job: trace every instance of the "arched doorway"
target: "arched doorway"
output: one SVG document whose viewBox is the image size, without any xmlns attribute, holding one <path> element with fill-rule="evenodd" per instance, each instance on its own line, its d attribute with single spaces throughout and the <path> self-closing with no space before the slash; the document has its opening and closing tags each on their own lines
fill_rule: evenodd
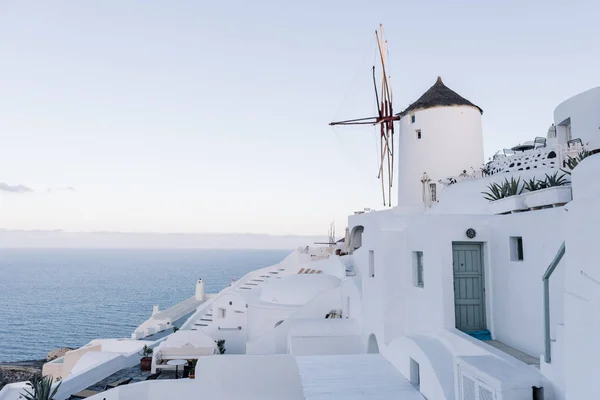
<svg viewBox="0 0 600 400">
<path fill-rule="evenodd" d="M 371 354 L 375 353 L 379 353 L 378 343 L 376 338 L 374 334 L 371 334 L 369 337 L 368 341 L 367 352 Z"/>
<path fill-rule="evenodd" d="M 350 244 L 350 250 L 351 252 L 361 247 L 362 245 L 362 235 L 364 231 L 364 227 L 362 226 L 355 226 L 352 230 Z"/>
</svg>

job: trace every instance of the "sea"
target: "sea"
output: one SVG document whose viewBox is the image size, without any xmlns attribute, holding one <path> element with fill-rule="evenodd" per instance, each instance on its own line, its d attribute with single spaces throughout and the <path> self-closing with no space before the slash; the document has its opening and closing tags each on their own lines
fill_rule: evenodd
<svg viewBox="0 0 600 400">
<path fill-rule="evenodd" d="M 277 263 L 289 254 L 290 250 L 223 250 L 193 249 L 0 249 L 0 362 L 39 359 L 45 358 L 50 350 L 61 347 L 79 347 L 96 338 L 110 338 L 129 337 L 136 327 L 150 317 L 155 303 L 162 310 L 194 295 L 197 278 L 204 279 L 206 293 L 216 293 L 250 271 Z"/>
</svg>

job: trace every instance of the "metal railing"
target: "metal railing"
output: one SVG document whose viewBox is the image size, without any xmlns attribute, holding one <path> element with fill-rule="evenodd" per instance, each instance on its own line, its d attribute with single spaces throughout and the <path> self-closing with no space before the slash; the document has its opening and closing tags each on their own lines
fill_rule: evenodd
<svg viewBox="0 0 600 400">
<path fill-rule="evenodd" d="M 549 279 L 561 260 L 565 253 L 566 248 L 564 240 L 554 258 L 545 272 L 542 278 L 544 287 L 544 323 L 545 345 L 545 352 L 544 359 L 546 363 L 551 363 L 551 349 L 550 326 L 550 296 Z"/>
</svg>

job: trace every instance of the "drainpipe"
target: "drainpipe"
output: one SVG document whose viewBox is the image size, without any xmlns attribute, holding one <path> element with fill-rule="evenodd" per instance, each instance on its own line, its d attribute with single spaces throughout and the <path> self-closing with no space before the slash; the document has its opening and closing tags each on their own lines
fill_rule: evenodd
<svg viewBox="0 0 600 400">
<path fill-rule="evenodd" d="M 552 274 L 561 260 L 565 253 L 565 242 L 563 241 L 557 253 L 542 277 L 544 288 L 544 323 L 545 345 L 544 361 L 547 363 L 551 363 L 551 350 L 550 327 L 550 298 L 549 279 Z"/>
</svg>

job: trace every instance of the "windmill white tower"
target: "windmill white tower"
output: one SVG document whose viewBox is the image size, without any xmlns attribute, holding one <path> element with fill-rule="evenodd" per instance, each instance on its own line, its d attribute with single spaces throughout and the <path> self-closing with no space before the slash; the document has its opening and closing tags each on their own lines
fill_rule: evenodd
<svg viewBox="0 0 600 400">
<path fill-rule="evenodd" d="M 439 181 L 460 175 L 464 171 L 468 173 L 481 168 L 484 162 L 482 126 L 482 109 L 445 86 L 439 76 L 434 85 L 429 89 L 416 101 L 399 114 L 399 144 L 397 148 L 398 170 L 398 205 L 406 207 L 423 207 L 424 203 L 435 203 L 440 192 Z M 424 194 L 424 185 L 427 185 L 428 192 Z"/>
</svg>

